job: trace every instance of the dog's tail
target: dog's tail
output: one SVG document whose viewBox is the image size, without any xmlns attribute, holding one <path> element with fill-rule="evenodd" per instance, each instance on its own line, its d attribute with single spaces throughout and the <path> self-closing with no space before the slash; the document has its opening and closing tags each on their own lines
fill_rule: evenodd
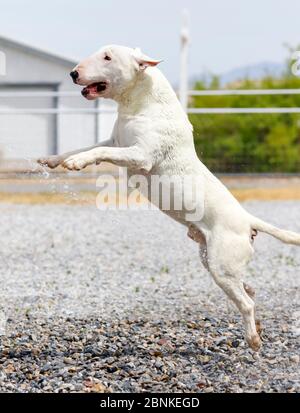
<svg viewBox="0 0 300 413">
<path fill-rule="evenodd" d="M 267 223 L 260 219 L 253 216 L 251 216 L 251 228 L 254 230 L 260 231 L 261 232 L 266 233 L 280 240 L 285 243 L 300 246 L 300 234 L 293 232 L 280 229 L 268 223 Z"/>
</svg>

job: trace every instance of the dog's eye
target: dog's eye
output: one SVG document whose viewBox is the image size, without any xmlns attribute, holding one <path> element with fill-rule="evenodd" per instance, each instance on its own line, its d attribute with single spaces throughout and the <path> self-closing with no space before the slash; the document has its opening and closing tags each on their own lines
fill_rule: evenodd
<svg viewBox="0 0 300 413">
<path fill-rule="evenodd" d="M 105 60 L 110 61 L 112 60 L 110 56 L 106 55 L 104 58 Z"/>
</svg>

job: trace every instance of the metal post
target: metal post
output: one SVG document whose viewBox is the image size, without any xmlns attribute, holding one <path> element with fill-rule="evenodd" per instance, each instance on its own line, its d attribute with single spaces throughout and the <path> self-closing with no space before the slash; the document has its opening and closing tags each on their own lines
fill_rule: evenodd
<svg viewBox="0 0 300 413">
<path fill-rule="evenodd" d="M 54 104 L 53 105 L 55 110 L 57 110 L 57 111 L 54 115 L 53 113 L 54 125 L 54 131 L 52 135 L 52 137 L 53 141 L 51 142 L 49 150 L 51 156 L 52 155 L 57 155 L 59 151 L 59 143 L 60 145 L 59 136 L 59 130 L 60 118 L 59 111 L 60 103 L 60 99 L 58 95 L 54 96 L 53 100 Z M 55 92 L 58 92 L 59 86 L 55 86 Z"/>
<path fill-rule="evenodd" d="M 179 94 L 181 103 L 185 111 L 187 111 L 188 103 L 188 56 L 190 41 L 190 33 L 189 29 L 190 17 L 188 10 L 185 9 L 183 12 L 183 20 L 181 32 L 181 52 L 180 75 L 180 90 Z"/>
</svg>

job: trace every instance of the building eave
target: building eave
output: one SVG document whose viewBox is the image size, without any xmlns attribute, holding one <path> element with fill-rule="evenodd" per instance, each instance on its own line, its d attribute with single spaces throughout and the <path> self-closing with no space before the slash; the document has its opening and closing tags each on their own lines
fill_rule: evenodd
<svg viewBox="0 0 300 413">
<path fill-rule="evenodd" d="M 0 51 L 1 49 L 1 45 L 15 49 L 32 55 L 32 56 L 41 57 L 45 59 L 54 63 L 70 67 L 74 67 L 78 62 L 74 59 L 67 58 L 51 52 L 47 50 L 32 46 L 16 40 L 0 35 Z"/>
</svg>

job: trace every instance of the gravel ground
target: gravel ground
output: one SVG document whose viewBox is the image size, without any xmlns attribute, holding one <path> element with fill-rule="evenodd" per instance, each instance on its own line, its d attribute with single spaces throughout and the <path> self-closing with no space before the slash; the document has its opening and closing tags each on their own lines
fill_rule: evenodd
<svg viewBox="0 0 300 413">
<path fill-rule="evenodd" d="M 263 350 L 257 355 L 244 344 L 242 323 L 239 315 L 203 269 L 198 258 L 197 245 L 186 237 L 185 229 L 159 212 L 129 211 L 99 211 L 93 206 L 49 206 L 1 205 L 0 271 L 0 392 L 7 392 L 215 392 L 299 392 L 299 344 L 300 322 L 299 287 L 300 249 L 283 244 L 267 236 L 260 235 L 255 243 L 257 252 L 245 280 L 257 291 L 258 315 L 263 321 Z M 252 212 L 279 225 L 300 231 L 300 202 L 252 202 L 244 205 Z"/>
</svg>

